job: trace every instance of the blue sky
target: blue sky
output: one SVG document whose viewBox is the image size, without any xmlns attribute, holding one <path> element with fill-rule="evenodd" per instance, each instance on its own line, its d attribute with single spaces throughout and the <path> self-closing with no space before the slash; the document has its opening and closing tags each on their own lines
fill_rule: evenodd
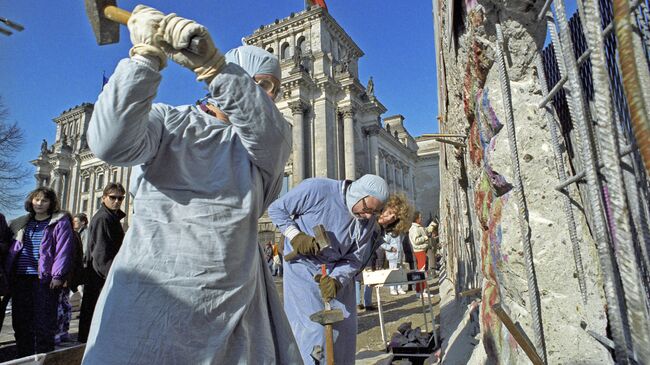
<svg viewBox="0 0 650 365">
<path fill-rule="evenodd" d="M 10 114 L 9 121 L 16 121 L 25 133 L 26 144 L 17 157 L 32 169 L 30 162 L 38 156 L 42 139 L 47 139 L 50 144 L 54 142 L 55 125 L 52 120 L 66 110 L 84 102 L 94 103 L 100 90 L 103 71 L 110 75 L 118 61 L 127 56 L 131 45 L 126 27 L 121 26 L 120 44 L 100 46 L 96 44 L 82 1 L 50 1 L 20 0 L 0 2 L 0 17 L 8 18 L 23 25 L 25 30 L 8 37 L 0 34 L 0 95 Z M 388 110 L 382 117 L 398 114 L 404 115 L 407 128 L 414 136 L 437 131 L 436 79 L 432 11 L 431 0 L 405 1 L 329 0 L 327 3 L 330 13 L 365 53 L 359 63 L 360 80 L 364 85 L 371 75 L 375 84 L 375 94 Z M 250 34 L 261 25 L 304 9 L 304 0 L 170 1 L 150 0 L 147 4 L 167 13 L 175 12 L 181 16 L 194 19 L 208 27 L 217 46 L 224 52 L 241 44 L 241 38 Z M 171 63 L 163 72 L 163 79 L 156 101 L 177 105 L 192 103 L 205 92 L 190 72 Z M 120 7 L 131 10 L 139 1 L 117 1 Z M 34 180 L 30 180 L 25 189 L 26 193 L 32 189 Z"/>
</svg>

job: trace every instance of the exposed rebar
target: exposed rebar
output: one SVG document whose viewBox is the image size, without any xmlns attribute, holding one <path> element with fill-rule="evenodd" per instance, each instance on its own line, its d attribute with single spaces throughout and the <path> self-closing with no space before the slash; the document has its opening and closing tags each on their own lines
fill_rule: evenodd
<svg viewBox="0 0 650 365">
<path fill-rule="evenodd" d="M 615 344 L 615 354 L 617 362 L 624 364 L 629 363 L 627 352 L 628 347 L 626 334 L 629 330 L 625 325 L 623 314 L 623 307 L 619 296 L 622 292 L 614 258 L 603 214 L 604 208 L 601 203 L 601 187 L 596 167 L 597 163 L 596 157 L 590 143 L 591 139 L 586 110 L 584 93 L 578 74 L 577 64 L 574 53 L 574 49 L 566 16 L 566 9 L 563 0 L 555 0 L 555 7 L 559 29 L 559 37 L 552 20 L 549 27 L 559 69 L 562 75 L 568 75 L 569 81 L 566 88 L 569 113 L 576 129 L 579 154 L 585 171 L 587 182 L 588 202 L 593 213 L 592 228 L 603 275 L 605 297 L 608 305 L 607 311 L 612 334 Z"/>
<path fill-rule="evenodd" d="M 617 252 L 616 256 L 621 274 L 633 348 L 636 358 L 642 363 L 650 363 L 650 317 L 647 311 L 645 289 L 643 285 L 644 281 L 639 271 L 634 243 L 632 236 L 629 218 L 629 209 L 624 193 L 623 173 L 619 161 L 617 130 L 612 113 L 613 108 L 606 65 L 602 31 L 600 10 L 592 2 L 586 2 L 585 7 L 588 18 L 585 23 L 589 29 L 585 31 L 589 45 L 592 49 L 592 73 L 594 84 L 594 98 L 597 111 L 595 120 L 599 130 L 598 137 L 605 165 L 603 171 L 607 179 L 614 218 L 615 228 L 613 235 L 616 242 Z M 619 42 L 619 55 L 621 55 L 624 42 Z M 615 18 L 615 25 L 617 37 L 619 36 L 619 27 Z M 621 56 L 621 67 L 626 67 Z M 625 83 L 625 71 L 623 77 Z M 629 13 L 627 17 L 629 23 Z"/>
<path fill-rule="evenodd" d="M 526 267 L 528 290 L 533 327 L 535 335 L 535 345 L 537 353 L 545 364 L 547 363 L 546 351 L 544 333 L 541 312 L 541 306 L 538 287 L 533 258 L 533 252 L 530 240 L 530 229 L 528 215 L 528 211 L 526 203 L 520 169 L 516 137 L 509 79 L 505 63 L 503 46 L 504 44 L 502 31 L 500 23 L 496 23 L 496 33 L 497 37 L 496 48 L 496 62 L 498 66 L 504 107 L 505 108 L 507 132 L 509 142 L 511 163 L 513 167 L 514 175 L 514 193 L 516 197 L 519 212 L 518 219 L 520 230 Z"/>
<path fill-rule="evenodd" d="M 580 239 L 578 238 L 576 224 L 570 197 L 568 194 L 560 194 L 563 202 L 563 206 L 569 232 L 580 292 L 584 304 L 587 304 L 587 295 L 586 282 L 580 249 Z M 563 182 L 567 180 L 567 175 L 563 158 L 558 129 L 549 106 L 545 106 L 544 111 L 548 129 L 550 131 L 555 161 L 556 170 L 559 181 Z M 537 71 L 540 82 L 542 96 L 546 96 L 548 92 L 548 86 L 544 70 L 542 57 L 540 52 L 537 58 L 536 63 Z"/>
<path fill-rule="evenodd" d="M 614 23 L 618 46 L 618 51 L 625 94 L 628 101 L 629 108 L 632 121 L 632 126 L 641 154 L 646 171 L 650 176 L 650 120 L 649 120 L 639 78 L 636 61 L 636 54 L 633 43 L 633 26 L 630 20 L 631 10 L 629 0 L 613 0 L 614 19 Z"/>
</svg>

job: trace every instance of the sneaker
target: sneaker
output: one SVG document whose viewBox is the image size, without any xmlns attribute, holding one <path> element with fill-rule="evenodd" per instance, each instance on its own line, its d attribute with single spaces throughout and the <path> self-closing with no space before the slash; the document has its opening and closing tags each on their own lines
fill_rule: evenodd
<svg viewBox="0 0 650 365">
<path fill-rule="evenodd" d="M 366 305 L 365 308 L 366 311 L 371 311 L 376 310 L 376 307 L 372 305 Z"/>
<path fill-rule="evenodd" d="M 399 288 L 397 292 L 398 292 L 398 294 L 402 295 L 406 294 L 406 291 L 404 289 L 400 288 Z"/>
<path fill-rule="evenodd" d="M 358 310 L 363 310 L 367 308 L 362 304 L 360 304 L 357 306 Z"/>
<path fill-rule="evenodd" d="M 394 296 L 398 295 L 398 294 L 397 290 L 393 289 L 390 290 L 390 295 L 394 295 Z"/>
</svg>

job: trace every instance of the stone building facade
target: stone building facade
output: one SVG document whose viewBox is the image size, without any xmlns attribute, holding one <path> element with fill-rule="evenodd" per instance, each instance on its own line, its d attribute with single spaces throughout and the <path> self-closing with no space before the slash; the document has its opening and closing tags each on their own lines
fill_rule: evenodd
<svg viewBox="0 0 650 365">
<path fill-rule="evenodd" d="M 377 174 L 385 178 L 392 192 L 403 191 L 412 202 L 425 205 L 425 211 L 436 212 L 437 202 L 420 201 L 416 177 L 426 175 L 437 176 L 437 171 L 428 171 L 437 167 L 437 152 L 426 151 L 424 158 L 436 163 L 421 163 L 417 143 L 404 126 L 404 117 L 400 115 L 381 117 L 387 110 L 375 93 L 374 81 L 371 77 L 365 85 L 359 79 L 359 60 L 363 55 L 362 50 L 327 11 L 316 5 L 307 10 L 292 14 L 271 24 L 262 26 L 251 35 L 244 38 L 245 43 L 261 47 L 278 56 L 281 62 L 283 98 L 277 102 L 277 106 L 293 126 L 293 152 L 285 171 L 286 185 L 289 189 L 308 177 L 327 177 L 335 179 L 355 179 L 367 173 Z M 264 217 L 261 221 L 261 240 L 270 239 L 273 235 L 273 226 Z M 440 185 L 436 182 L 427 186 L 437 191 Z M 423 196 L 436 196 L 425 191 Z"/>
<path fill-rule="evenodd" d="M 327 11 L 316 6 L 261 27 L 244 39 L 246 43 L 262 47 L 279 57 L 282 70 L 282 96 L 275 104 L 292 125 L 293 151 L 285 169 L 283 193 L 309 177 L 326 177 L 336 179 L 355 179 L 367 173 L 377 174 L 385 178 L 392 192 L 402 191 L 427 215 L 437 216 L 437 196 L 437 149 L 428 145 L 420 155 L 418 143 L 405 128 L 403 115 L 393 115 L 382 119 L 381 115 L 387 111 L 374 92 L 374 82 L 371 78 L 364 86 L 359 79 L 358 62 L 363 53 L 350 37 Z M 76 212 L 92 213 L 97 208 L 97 198 L 101 196 L 100 182 L 119 181 L 128 187 L 129 169 L 110 166 L 95 158 L 85 144 L 85 133 L 92 110 L 92 104 L 83 104 L 65 112 L 55 119 L 57 126 L 57 136 L 53 147 L 32 163 L 37 166 L 37 180 L 39 184 L 52 184 L 55 180 L 64 196 L 64 208 Z M 260 242 L 278 239 L 277 233 L 267 217 L 260 219 Z M 128 199 L 124 204 L 127 211 L 129 204 Z M 54 174 L 60 174 L 60 179 L 53 178 Z"/>
<path fill-rule="evenodd" d="M 51 186 L 60 198 L 62 209 L 69 211 L 73 214 L 84 213 L 90 217 L 100 206 L 103 189 L 108 182 L 120 182 L 128 191 L 130 174 L 130 168 L 112 166 L 94 156 L 88 147 L 86 140 L 86 133 L 93 110 L 93 104 L 85 103 L 66 110 L 53 120 L 57 124 L 55 142 L 49 147 L 44 139 L 38 158 L 30 162 L 37 167 L 35 177 L 37 186 Z M 121 221 L 124 227 L 128 227 L 132 211 L 130 207 L 131 198 L 127 193 L 122 208 L 128 215 Z"/>
</svg>

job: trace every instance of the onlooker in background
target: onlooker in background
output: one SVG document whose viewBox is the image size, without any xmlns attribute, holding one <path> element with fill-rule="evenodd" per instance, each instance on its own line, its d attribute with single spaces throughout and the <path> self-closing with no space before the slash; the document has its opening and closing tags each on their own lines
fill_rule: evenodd
<svg viewBox="0 0 650 365">
<path fill-rule="evenodd" d="M 438 238 L 438 223 L 433 218 L 426 228 L 427 233 L 430 237 L 429 244 L 429 248 L 427 251 L 428 264 L 428 268 L 432 270 L 437 270 L 438 268 L 437 260 Z"/>
<path fill-rule="evenodd" d="M 86 264 L 90 261 L 89 259 L 88 236 L 88 228 L 87 230 L 88 222 L 88 216 L 84 213 L 77 213 L 73 218 L 73 227 L 75 231 L 79 234 L 82 242 L 83 254 L 83 267 L 86 268 Z"/>
<path fill-rule="evenodd" d="M 84 213 L 78 213 L 73 218 L 73 228 L 78 234 L 81 240 L 81 251 L 80 262 L 76 261 L 74 278 L 70 286 L 70 288 L 73 293 L 70 297 L 70 303 L 81 303 L 83 288 L 86 281 L 88 267 L 86 265 L 89 260 L 87 255 L 89 255 L 88 242 L 88 216 Z"/>
<path fill-rule="evenodd" d="M 279 244 L 277 242 L 273 244 L 273 268 L 272 272 L 273 276 L 277 276 L 282 277 L 283 275 L 282 260 L 282 256 L 279 248 Z"/>
<path fill-rule="evenodd" d="M 103 287 L 111 265 L 121 246 L 125 234 L 120 221 L 126 215 L 120 208 L 126 194 L 125 188 L 120 183 L 110 183 L 103 189 L 102 204 L 90 221 L 88 241 L 89 250 L 84 291 L 80 312 L 78 341 L 86 343 L 96 303 Z"/>
<path fill-rule="evenodd" d="M 404 255 L 404 263 L 408 266 L 409 270 L 415 270 L 415 263 L 413 251 L 409 238 L 408 234 L 402 236 L 402 247 Z M 409 284 L 407 290 L 408 291 L 412 291 L 412 286 L 413 285 Z"/>
<path fill-rule="evenodd" d="M 427 260 L 426 252 L 429 246 L 429 236 L 428 236 L 425 228 L 421 224 L 422 218 L 420 212 L 416 212 L 414 216 L 413 222 L 409 231 L 409 239 L 413 249 L 416 262 L 416 266 L 417 270 L 425 271 L 426 266 L 426 258 Z M 419 298 L 422 294 L 425 283 L 418 283 L 416 286 L 417 297 Z"/>
<path fill-rule="evenodd" d="M 271 242 L 267 241 L 264 248 L 264 253 L 265 261 L 269 269 L 274 276 L 273 259 L 273 246 Z"/>
<path fill-rule="evenodd" d="M 10 295 L 8 273 L 4 271 L 3 265 L 0 265 L 0 295 L 2 298 L 0 302 L 0 329 L 2 328 L 4 321 L 6 308 L 10 299 Z M 11 243 L 12 233 L 8 226 L 4 215 L 0 214 L 0 262 L 4 262 L 8 250 Z"/>
<path fill-rule="evenodd" d="M 374 266 L 376 270 L 380 270 L 388 268 L 387 263 L 385 250 L 381 249 L 381 247 L 379 247 L 375 252 L 376 257 L 375 266 Z"/>
<path fill-rule="evenodd" d="M 386 233 L 384 236 L 385 243 L 381 245 L 381 248 L 385 250 L 387 259 L 389 263 L 389 269 L 398 269 L 401 263 L 403 255 L 401 241 L 402 243 L 402 236 L 392 233 Z M 403 286 L 399 285 L 394 285 L 389 287 L 391 295 L 406 294 Z"/>
<path fill-rule="evenodd" d="M 72 234 L 74 250 L 73 255 L 73 264 L 65 278 L 63 287 L 60 291 L 57 308 L 57 331 L 55 335 L 55 345 L 65 342 L 70 341 L 69 331 L 70 323 L 72 316 L 72 307 L 70 301 L 70 290 L 76 293 L 79 280 L 83 274 L 83 256 L 81 239 L 77 231 L 73 230 Z M 73 219 L 71 213 L 63 212 L 73 225 Z"/>
<path fill-rule="evenodd" d="M 55 191 L 46 187 L 39 187 L 30 193 L 25 202 L 25 210 L 30 213 L 11 221 L 10 228 L 15 235 L 5 261 L 5 270 L 11 273 L 10 278 L 12 297 L 12 322 L 15 334 L 18 356 L 22 357 L 37 353 L 54 351 L 54 338 L 57 325 L 57 307 L 59 295 L 66 276 L 72 268 L 74 256 L 73 232 L 70 221 L 63 212 L 59 212 L 59 204 Z"/>
</svg>

